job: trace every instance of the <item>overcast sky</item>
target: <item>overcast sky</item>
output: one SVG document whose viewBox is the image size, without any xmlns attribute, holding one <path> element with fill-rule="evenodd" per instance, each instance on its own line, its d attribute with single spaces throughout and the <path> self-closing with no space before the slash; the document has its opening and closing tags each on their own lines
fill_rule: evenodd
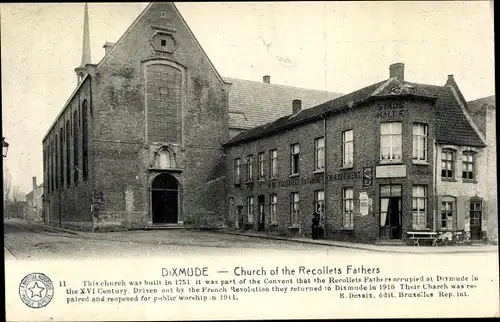
<svg viewBox="0 0 500 322">
<path fill-rule="evenodd" d="M 469 100 L 494 94 L 494 57 L 492 4 L 488 1 L 382 2 L 368 2 L 178 3 L 177 6 L 214 65 L 222 76 L 261 81 L 263 75 L 269 74 L 273 83 L 348 93 L 367 85 L 388 78 L 388 66 L 395 62 L 404 62 L 406 80 L 443 86 L 448 74 L 453 74 L 465 97 Z M 3 135 L 10 144 L 8 156 L 4 161 L 13 178 L 13 183 L 26 193 L 31 190 L 31 176 L 38 176 L 38 183 L 42 183 L 42 139 L 76 86 L 75 68 L 81 60 L 84 3 L 50 4 L 2 4 L 0 6 L 1 22 L 2 112 Z M 89 3 L 92 62 L 97 64 L 104 55 L 103 44 L 107 41 L 115 42 L 145 7 L 146 3 Z"/>
</svg>

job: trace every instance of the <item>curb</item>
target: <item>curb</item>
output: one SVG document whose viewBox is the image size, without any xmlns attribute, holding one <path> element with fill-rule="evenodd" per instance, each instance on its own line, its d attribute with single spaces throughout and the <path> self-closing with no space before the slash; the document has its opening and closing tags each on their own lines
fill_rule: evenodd
<svg viewBox="0 0 500 322">
<path fill-rule="evenodd" d="M 51 226 L 42 224 L 33 224 L 33 226 L 35 226 L 43 230 L 53 232 L 63 232 L 75 235 L 82 235 L 82 233 L 78 231 L 73 230 L 64 228 Z"/>
<path fill-rule="evenodd" d="M 373 249 L 373 248 L 355 245 L 341 245 L 330 242 L 315 241 L 304 239 L 305 240 L 300 240 L 283 237 L 266 235 L 258 235 L 248 234 L 231 231 L 223 231 L 219 230 L 214 232 L 225 234 L 236 235 L 258 238 L 286 241 L 300 243 L 319 245 L 343 248 L 354 249 L 374 252 L 385 253 L 395 253 L 416 254 L 420 254 L 424 255 L 431 254 L 437 254 L 441 253 L 446 254 L 473 253 L 494 253 L 498 252 L 498 249 L 484 249 L 476 250 L 472 249 L 468 250 L 443 250 L 434 252 L 430 249 L 427 251 L 420 251 L 416 252 L 412 251 L 411 252 L 412 246 L 406 246 L 410 249 L 406 250 L 399 250 L 377 249 Z"/>
<path fill-rule="evenodd" d="M 13 259 L 17 259 L 12 253 L 5 245 L 4 248 L 4 259 L 6 260 Z"/>
</svg>

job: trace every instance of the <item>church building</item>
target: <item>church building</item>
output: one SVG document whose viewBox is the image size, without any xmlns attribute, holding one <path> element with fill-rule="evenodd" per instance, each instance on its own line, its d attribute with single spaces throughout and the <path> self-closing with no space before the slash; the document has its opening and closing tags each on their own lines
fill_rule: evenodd
<svg viewBox="0 0 500 322">
<path fill-rule="evenodd" d="M 43 139 L 44 173 L 44 220 L 46 224 L 96 231 L 174 225 L 219 227 L 225 225 L 226 209 L 224 155 L 223 143 L 240 132 L 291 113 L 289 102 L 296 98 L 303 99 L 310 107 L 336 97 L 341 94 L 271 84 L 270 75 L 265 75 L 262 82 L 221 78 L 173 3 L 150 3 L 115 44 L 107 41 L 104 45 L 105 55 L 99 63 L 93 64 L 90 59 L 90 37 L 88 9 L 85 3 L 82 62 L 75 70 L 78 84 Z"/>
</svg>

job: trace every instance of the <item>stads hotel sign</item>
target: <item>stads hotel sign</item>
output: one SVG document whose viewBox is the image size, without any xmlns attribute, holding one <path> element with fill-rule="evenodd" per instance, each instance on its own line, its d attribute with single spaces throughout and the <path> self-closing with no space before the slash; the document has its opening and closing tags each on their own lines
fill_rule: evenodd
<svg viewBox="0 0 500 322">
<path fill-rule="evenodd" d="M 404 104 L 400 102 L 392 102 L 388 103 L 379 103 L 377 104 L 377 108 L 375 112 L 375 118 L 379 119 L 388 118 L 397 118 L 404 117 Z"/>
</svg>

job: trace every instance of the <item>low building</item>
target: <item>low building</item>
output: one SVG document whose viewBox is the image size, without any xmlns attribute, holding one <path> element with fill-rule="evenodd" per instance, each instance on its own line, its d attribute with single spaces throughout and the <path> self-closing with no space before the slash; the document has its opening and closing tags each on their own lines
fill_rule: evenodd
<svg viewBox="0 0 500 322">
<path fill-rule="evenodd" d="M 405 81 L 403 63 L 390 65 L 390 78 L 312 108 L 302 110 L 300 99 L 290 102 L 293 113 L 277 120 L 240 133 L 225 143 L 229 225 L 241 229 L 259 230 L 277 234 L 310 236 L 312 214 L 318 211 L 327 238 L 352 241 L 373 242 L 384 240 L 406 241 L 409 231 L 460 232 L 472 228 L 468 212 L 481 200 L 481 219 L 496 216 L 496 211 L 486 211 L 490 202 L 487 189 L 488 167 L 485 138 L 473 121 L 466 108 L 467 104 L 451 74 L 443 87 Z M 454 171 L 450 174 L 444 170 L 449 167 L 450 149 L 454 154 L 451 159 L 461 161 L 450 164 Z M 487 226 L 480 225 L 480 236 L 487 235 Z M 476 231 L 471 236 L 479 239 Z"/>
<path fill-rule="evenodd" d="M 28 193 L 25 197 L 26 201 L 24 213 L 24 219 L 30 221 L 39 222 L 43 222 L 43 183 L 38 185 L 37 184 L 36 177 L 33 177 L 33 190 Z"/>
</svg>

